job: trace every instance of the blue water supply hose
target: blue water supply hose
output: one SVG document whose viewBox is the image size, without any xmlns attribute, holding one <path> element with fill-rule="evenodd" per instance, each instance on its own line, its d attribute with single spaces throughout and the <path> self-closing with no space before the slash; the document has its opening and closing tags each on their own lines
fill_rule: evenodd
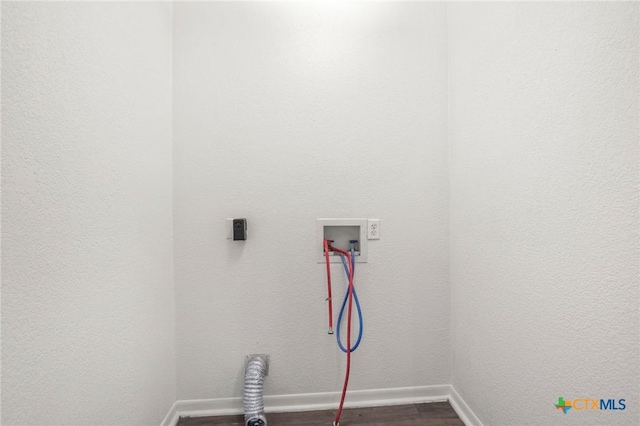
<svg viewBox="0 0 640 426">
<path fill-rule="evenodd" d="M 350 352 L 354 352 L 358 347 L 361 341 L 363 333 L 363 318 L 361 308 L 354 283 L 353 290 L 353 296 L 356 305 L 359 322 L 359 331 L 357 339 L 354 345 L 351 347 Z M 338 345 L 342 351 L 346 353 L 348 351 L 341 341 L 341 323 L 343 315 L 349 295 L 349 288 L 347 288 L 339 313 L 337 323 L 336 337 Z M 354 244 L 352 241 L 350 250 L 351 254 L 351 269 L 352 273 L 355 273 L 355 251 Z M 347 278 L 348 283 L 351 279 L 346 258 L 343 254 L 340 254 Z"/>
</svg>

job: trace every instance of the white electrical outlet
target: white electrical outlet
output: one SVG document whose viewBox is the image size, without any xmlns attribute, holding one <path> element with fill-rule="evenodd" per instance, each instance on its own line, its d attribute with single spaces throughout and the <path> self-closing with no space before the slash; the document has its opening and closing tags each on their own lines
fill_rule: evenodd
<svg viewBox="0 0 640 426">
<path fill-rule="evenodd" d="M 369 219 L 367 222 L 367 237 L 369 240 L 374 239 L 379 239 L 380 237 L 380 220 L 378 219 Z"/>
</svg>

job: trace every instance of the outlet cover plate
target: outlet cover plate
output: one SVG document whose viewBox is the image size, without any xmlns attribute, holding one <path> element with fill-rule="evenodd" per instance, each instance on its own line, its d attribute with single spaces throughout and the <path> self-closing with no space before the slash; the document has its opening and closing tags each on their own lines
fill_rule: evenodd
<svg viewBox="0 0 640 426">
<path fill-rule="evenodd" d="M 368 219 L 367 228 L 367 238 L 370 240 L 380 239 L 380 220 L 378 219 Z"/>
</svg>

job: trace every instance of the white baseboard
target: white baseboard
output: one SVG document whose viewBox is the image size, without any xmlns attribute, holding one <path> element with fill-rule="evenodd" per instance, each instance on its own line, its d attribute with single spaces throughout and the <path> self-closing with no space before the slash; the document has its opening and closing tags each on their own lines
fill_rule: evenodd
<svg viewBox="0 0 640 426">
<path fill-rule="evenodd" d="M 173 403 L 171 408 L 163 420 L 161 424 L 161 426 L 175 426 L 177 423 L 179 419 L 180 414 L 177 409 L 177 404 L 178 406 L 179 401 L 177 401 Z"/>
<path fill-rule="evenodd" d="M 450 391 L 449 402 L 452 407 L 466 426 L 483 426 L 482 422 L 479 419 L 458 393 L 453 385 L 450 385 Z"/>
<path fill-rule="evenodd" d="M 458 415 L 467 426 L 482 426 L 482 424 L 451 385 L 426 386 L 384 389 L 349 391 L 345 403 L 345 408 L 352 408 L 397 405 L 433 402 L 449 401 Z M 243 414 L 242 397 L 193 400 L 180 400 L 176 401 L 160 426 L 175 426 L 181 416 L 199 417 Z M 265 413 L 309 411 L 336 409 L 342 392 L 327 392 L 320 393 L 285 395 L 264 395 Z"/>
</svg>

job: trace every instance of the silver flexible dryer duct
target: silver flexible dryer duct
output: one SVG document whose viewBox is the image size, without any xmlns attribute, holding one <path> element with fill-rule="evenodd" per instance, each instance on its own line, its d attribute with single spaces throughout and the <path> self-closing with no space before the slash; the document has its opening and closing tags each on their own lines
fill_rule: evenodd
<svg viewBox="0 0 640 426">
<path fill-rule="evenodd" d="M 267 421 L 264 413 L 263 394 L 263 382 L 267 369 L 267 364 L 265 358 L 258 356 L 254 356 L 247 362 L 245 370 L 243 403 L 244 409 L 245 426 L 267 426 Z"/>
</svg>

